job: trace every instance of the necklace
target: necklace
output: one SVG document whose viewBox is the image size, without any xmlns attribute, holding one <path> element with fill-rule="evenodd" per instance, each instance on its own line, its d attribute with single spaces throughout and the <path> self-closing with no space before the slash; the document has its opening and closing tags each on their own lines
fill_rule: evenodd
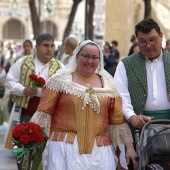
<svg viewBox="0 0 170 170">
<path fill-rule="evenodd" d="M 38 74 L 38 76 L 42 76 L 43 71 L 48 67 L 48 64 L 45 64 L 45 66 L 44 64 Z"/>
<path fill-rule="evenodd" d="M 95 74 L 94 74 L 88 78 L 86 78 L 79 73 L 77 69 L 76 72 L 77 76 L 83 80 L 86 84 L 87 87 L 91 87 L 90 86 L 89 82 L 94 78 Z"/>
</svg>

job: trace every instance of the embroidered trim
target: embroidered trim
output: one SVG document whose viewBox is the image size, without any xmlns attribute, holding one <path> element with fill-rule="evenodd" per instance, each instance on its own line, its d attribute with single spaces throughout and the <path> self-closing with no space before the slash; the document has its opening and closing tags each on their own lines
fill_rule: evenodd
<svg viewBox="0 0 170 170">
<path fill-rule="evenodd" d="M 104 88 L 90 88 L 82 86 L 74 82 L 72 82 L 72 78 L 71 74 L 67 74 L 69 75 L 56 76 L 58 75 L 53 76 L 47 81 L 46 86 L 48 89 L 62 93 L 69 94 L 67 93 L 75 95 L 79 97 L 83 100 L 83 104 L 82 109 L 83 111 L 87 104 L 89 104 L 98 114 L 100 111 L 100 106 L 99 99 L 97 98 L 107 97 L 111 98 L 115 98 L 120 96 L 118 92 L 117 91 L 115 86 L 111 84 L 109 84 L 109 81 L 105 78 L 103 78 L 104 86 Z"/>
</svg>

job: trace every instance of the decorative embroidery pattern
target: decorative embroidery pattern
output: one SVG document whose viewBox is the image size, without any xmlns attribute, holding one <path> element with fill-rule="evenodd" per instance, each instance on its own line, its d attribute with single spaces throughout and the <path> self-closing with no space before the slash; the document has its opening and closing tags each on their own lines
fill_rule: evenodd
<svg viewBox="0 0 170 170">
<path fill-rule="evenodd" d="M 133 139 L 131 133 L 131 132 L 127 124 L 128 123 L 123 123 L 125 124 L 115 125 L 110 125 L 108 130 L 108 134 L 110 137 L 112 141 L 113 146 L 115 147 L 122 143 L 125 144 L 125 143 L 129 143 L 129 142 L 133 143 Z"/>
<path fill-rule="evenodd" d="M 99 98 L 104 97 L 106 97 L 115 98 L 120 96 L 116 89 L 117 88 L 113 85 L 109 84 L 106 78 L 103 78 L 104 82 L 104 87 L 106 88 L 99 88 L 85 87 L 78 84 L 74 82 L 72 82 L 72 78 L 71 74 L 67 75 L 59 76 L 54 76 L 50 79 L 48 80 L 45 87 L 55 91 L 68 94 L 68 93 L 71 94 L 75 95 L 79 97 L 83 100 L 83 104 L 82 109 L 83 111 L 87 104 L 89 104 L 98 114 L 100 111 L 100 107 Z"/>
</svg>

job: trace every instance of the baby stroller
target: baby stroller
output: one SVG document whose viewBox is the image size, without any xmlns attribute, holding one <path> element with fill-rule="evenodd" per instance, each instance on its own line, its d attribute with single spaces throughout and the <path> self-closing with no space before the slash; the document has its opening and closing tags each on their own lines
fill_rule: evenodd
<svg viewBox="0 0 170 170">
<path fill-rule="evenodd" d="M 135 133 L 136 148 L 137 154 L 137 170 L 170 170 L 170 120 L 167 120 L 162 119 L 158 120 L 154 120 L 147 123 L 145 125 L 142 130 L 140 136 L 139 134 L 139 130 L 136 130 Z"/>
</svg>

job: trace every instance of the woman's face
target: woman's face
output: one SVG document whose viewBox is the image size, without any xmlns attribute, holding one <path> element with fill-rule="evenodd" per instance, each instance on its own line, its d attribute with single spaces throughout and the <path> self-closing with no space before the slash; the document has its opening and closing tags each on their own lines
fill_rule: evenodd
<svg viewBox="0 0 170 170">
<path fill-rule="evenodd" d="M 133 49 L 133 53 L 135 53 L 139 51 L 139 46 L 135 46 Z"/>
<path fill-rule="evenodd" d="M 111 52 L 108 45 L 104 45 L 104 52 L 107 54 L 111 53 Z"/>
<path fill-rule="evenodd" d="M 76 57 L 78 70 L 80 74 L 86 77 L 93 75 L 97 68 L 100 62 L 100 53 L 98 47 L 95 45 L 87 44 L 86 46 L 82 47 L 82 48 L 79 52 Z"/>
<path fill-rule="evenodd" d="M 27 54 L 31 54 L 32 47 L 30 43 L 29 42 L 25 42 L 27 43 L 24 43 L 23 47 L 24 49 L 24 53 Z"/>
</svg>

